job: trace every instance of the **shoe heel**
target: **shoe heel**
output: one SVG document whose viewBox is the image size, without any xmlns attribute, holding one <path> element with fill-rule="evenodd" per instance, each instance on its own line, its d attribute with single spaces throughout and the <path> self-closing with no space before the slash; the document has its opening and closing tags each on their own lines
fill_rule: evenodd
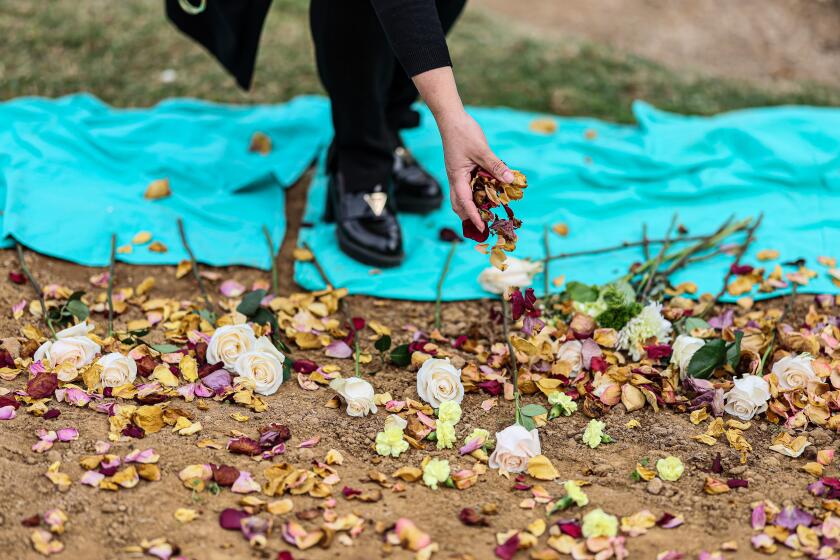
<svg viewBox="0 0 840 560">
<path fill-rule="evenodd" d="M 330 180 L 326 196 L 326 198 L 324 211 L 323 218 L 326 223 L 331 223 L 335 222 L 336 217 L 335 208 L 335 197 L 333 191 L 333 184 Z"/>
</svg>

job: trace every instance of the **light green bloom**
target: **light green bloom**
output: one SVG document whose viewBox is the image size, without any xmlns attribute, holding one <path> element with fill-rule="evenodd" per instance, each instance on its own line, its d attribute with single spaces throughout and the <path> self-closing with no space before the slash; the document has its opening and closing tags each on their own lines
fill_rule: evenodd
<svg viewBox="0 0 840 560">
<path fill-rule="evenodd" d="M 584 516 L 582 527 L 583 536 L 587 538 L 594 537 L 616 537 L 618 529 L 618 519 L 614 516 L 606 513 L 599 508 L 589 512 Z"/>
<path fill-rule="evenodd" d="M 659 459 L 656 464 L 656 468 L 660 478 L 666 481 L 676 481 L 681 477 L 684 471 L 684 466 L 681 460 L 678 457 L 670 456 L 663 459 Z"/>
<path fill-rule="evenodd" d="M 479 428 L 475 428 L 472 433 L 464 438 L 464 442 L 467 443 L 475 439 L 481 439 L 484 445 L 490 440 L 490 434 L 488 430 L 483 429 Z"/>
<path fill-rule="evenodd" d="M 436 433 L 437 439 L 437 448 L 439 449 L 452 448 L 456 439 L 454 425 L 447 422 L 443 422 L 439 420 L 437 423 Z"/>
<path fill-rule="evenodd" d="M 397 457 L 407 450 L 409 446 L 408 442 L 403 439 L 403 432 L 401 428 L 389 427 L 378 433 L 375 440 L 375 444 L 376 452 L 383 456 L 388 456 Z"/>
<path fill-rule="evenodd" d="M 461 417 L 462 413 L 460 405 L 454 401 L 443 401 L 438 410 L 438 419 L 443 422 L 452 424 L 453 426 L 458 423 Z"/>
<path fill-rule="evenodd" d="M 564 483 L 564 488 L 566 492 L 566 496 L 579 507 L 585 507 L 589 502 L 588 496 L 583 491 L 579 485 L 574 480 L 569 480 Z"/>
<path fill-rule="evenodd" d="M 568 395 L 560 391 L 555 391 L 548 395 L 548 402 L 553 406 L 557 406 L 563 416 L 569 416 L 576 411 L 578 407 L 576 402 Z"/>
<path fill-rule="evenodd" d="M 599 446 L 602 442 L 604 435 L 603 430 L 606 424 L 593 418 L 587 425 L 582 435 L 583 442 L 593 449 Z"/>
<path fill-rule="evenodd" d="M 432 489 L 437 489 L 438 485 L 445 482 L 450 477 L 450 466 L 447 460 L 442 460 L 432 458 L 434 459 L 429 460 L 423 468 L 423 482 Z"/>
</svg>

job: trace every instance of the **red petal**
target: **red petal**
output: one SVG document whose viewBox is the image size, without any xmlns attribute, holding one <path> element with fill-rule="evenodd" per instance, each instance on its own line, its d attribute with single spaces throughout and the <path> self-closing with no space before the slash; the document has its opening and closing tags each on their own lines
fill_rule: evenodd
<svg viewBox="0 0 840 560">
<path fill-rule="evenodd" d="M 470 220 L 464 220 L 462 223 L 463 234 L 465 237 L 480 243 L 486 241 L 489 237 L 489 228 L 485 226 L 483 231 L 479 231 Z"/>
</svg>

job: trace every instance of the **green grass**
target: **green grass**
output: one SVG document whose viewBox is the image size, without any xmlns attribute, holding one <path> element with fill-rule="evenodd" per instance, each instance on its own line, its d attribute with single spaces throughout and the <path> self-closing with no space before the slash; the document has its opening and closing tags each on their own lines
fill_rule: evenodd
<svg viewBox="0 0 840 560">
<path fill-rule="evenodd" d="M 56 1 L 0 0 L 0 37 L 6 39 L 0 64 L 0 99 L 26 95 L 56 96 L 86 90 L 118 106 L 145 106 L 171 96 L 194 96 L 217 101 L 245 103 L 279 102 L 301 93 L 322 93 L 314 67 L 306 0 L 275 0 L 264 35 L 253 92 L 239 92 L 234 83 L 204 51 L 176 32 L 164 17 L 161 0 L 72 0 Z M 461 93 L 467 104 L 497 105 L 569 115 L 586 115 L 624 122 L 631 121 L 630 104 L 637 97 L 670 111 L 705 114 L 751 106 L 787 104 L 840 105 L 840 89 L 809 83 L 788 84 L 773 89 L 744 82 L 675 72 L 643 58 L 622 54 L 606 47 L 578 41 L 559 42 L 527 37 L 502 26 L 502 22 L 480 13 L 469 13 L 459 22 L 450 41 Z M 167 84 L 160 82 L 160 72 L 168 68 L 177 70 L 177 81 Z"/>
</svg>

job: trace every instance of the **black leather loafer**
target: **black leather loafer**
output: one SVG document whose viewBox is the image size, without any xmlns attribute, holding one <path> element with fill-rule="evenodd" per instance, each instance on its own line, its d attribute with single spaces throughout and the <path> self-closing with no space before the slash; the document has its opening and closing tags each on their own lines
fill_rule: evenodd
<svg viewBox="0 0 840 560">
<path fill-rule="evenodd" d="M 325 221 L 336 222 L 336 233 L 339 245 L 343 252 L 358 261 L 376 267 L 394 267 L 400 265 L 404 258 L 401 230 L 389 196 L 386 189 L 379 185 L 366 192 L 357 192 L 347 191 L 342 173 L 336 172 L 330 176 Z"/>
<path fill-rule="evenodd" d="M 405 148 L 399 147 L 395 150 L 394 159 L 394 167 L 392 175 L 397 209 L 402 212 L 424 214 L 434 211 L 440 208 L 442 201 L 442 191 L 440 185 L 426 170 L 422 168 Z"/>
</svg>

